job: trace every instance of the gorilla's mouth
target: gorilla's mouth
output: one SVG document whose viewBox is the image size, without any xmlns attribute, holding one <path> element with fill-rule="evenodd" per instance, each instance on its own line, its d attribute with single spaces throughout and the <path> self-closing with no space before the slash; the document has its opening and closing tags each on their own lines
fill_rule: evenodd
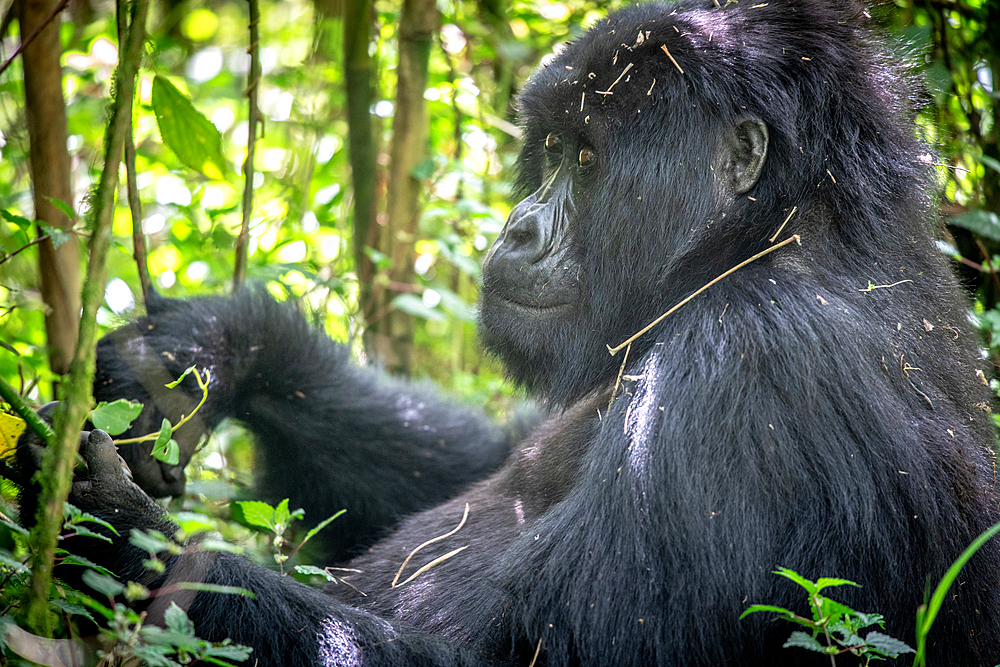
<svg viewBox="0 0 1000 667">
<path fill-rule="evenodd" d="M 490 305 L 494 305 L 508 308 L 515 311 L 523 311 L 537 316 L 539 314 L 551 314 L 555 315 L 571 308 L 572 304 L 566 301 L 546 303 L 548 302 L 538 302 L 530 303 L 527 299 L 501 295 L 494 292 L 483 292 L 483 307 Z"/>
</svg>

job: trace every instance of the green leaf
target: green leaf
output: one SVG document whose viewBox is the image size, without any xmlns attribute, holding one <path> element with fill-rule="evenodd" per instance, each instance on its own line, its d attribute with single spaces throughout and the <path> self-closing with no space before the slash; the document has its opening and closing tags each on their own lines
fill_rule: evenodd
<svg viewBox="0 0 1000 667">
<path fill-rule="evenodd" d="M 130 533 L 129 542 L 134 546 L 144 551 L 154 554 L 169 550 L 171 546 L 171 542 L 163 535 L 157 531 L 152 531 L 148 532 L 137 529 L 132 529 Z"/>
<path fill-rule="evenodd" d="M 297 565 L 292 568 L 294 573 L 302 575 L 305 577 L 318 576 L 323 577 L 330 582 L 337 582 L 336 578 L 324 569 L 310 565 Z"/>
<path fill-rule="evenodd" d="M 185 612 L 176 603 L 172 601 L 169 607 L 164 613 L 164 622 L 168 630 L 182 634 L 194 636 L 194 626 Z"/>
<path fill-rule="evenodd" d="M 857 587 L 861 587 L 860 584 L 846 579 L 830 578 L 819 578 L 815 583 L 817 593 L 825 588 L 836 586 L 849 585 Z"/>
<path fill-rule="evenodd" d="M 273 513 L 273 527 L 282 527 L 287 526 L 291 516 L 290 512 L 288 508 L 289 504 L 289 499 L 287 498 L 279 502 Z"/>
<path fill-rule="evenodd" d="M 107 576 L 114 577 L 114 573 L 110 570 L 93 562 L 86 558 L 73 554 L 69 554 L 61 560 L 61 565 L 77 565 L 85 567 Z"/>
<path fill-rule="evenodd" d="M 979 235 L 994 241 L 1000 241 L 1000 217 L 995 213 L 983 210 L 973 210 L 949 220 L 949 224 L 970 230 Z"/>
<path fill-rule="evenodd" d="M 100 574 L 91 570 L 85 570 L 82 575 L 83 582 L 92 589 L 109 597 L 113 597 L 123 592 L 126 588 L 121 583 L 109 576 Z"/>
<path fill-rule="evenodd" d="M 70 239 L 70 233 L 60 228 L 39 221 L 38 225 L 44 234 L 48 236 L 54 248 L 57 248 Z"/>
<path fill-rule="evenodd" d="M 415 166 L 411 171 L 411 176 L 417 180 L 422 180 L 430 178 L 434 174 L 436 167 L 435 161 L 431 158 L 426 158 Z"/>
<path fill-rule="evenodd" d="M 826 647 L 814 637 L 808 633 L 800 631 L 796 631 L 791 634 L 788 640 L 784 643 L 783 648 L 797 647 L 806 649 L 811 651 L 823 653 L 826 651 Z"/>
<path fill-rule="evenodd" d="M 784 567 L 780 567 L 772 573 L 788 578 L 798 584 L 803 588 L 811 595 L 816 594 L 818 591 L 816 584 L 810 580 L 803 577 L 793 570 Z"/>
<path fill-rule="evenodd" d="M 96 622 L 92 614 L 84 607 L 58 598 L 49 600 L 49 605 L 54 608 L 64 612 L 70 615 L 76 615 L 85 617 L 92 622 Z"/>
<path fill-rule="evenodd" d="M 164 418 L 161 424 L 161 428 L 154 443 L 151 454 L 155 458 L 168 464 L 175 465 L 179 464 L 179 444 L 171 437 L 173 429 L 169 420 Z"/>
<path fill-rule="evenodd" d="M 231 504 L 231 513 L 233 520 L 247 526 L 264 529 L 269 531 L 273 530 L 275 510 L 269 504 L 259 501 L 236 501 Z"/>
<path fill-rule="evenodd" d="M 404 312 L 413 316 L 428 320 L 440 322 L 445 322 L 446 318 L 442 313 L 434 309 L 428 308 L 423 302 L 421 298 L 412 294 L 404 293 L 396 296 L 392 301 L 392 306 Z"/>
<path fill-rule="evenodd" d="M 174 152 L 182 163 L 212 179 L 221 180 L 226 177 L 227 169 L 222 150 L 221 134 L 211 121 L 195 108 L 191 100 L 166 78 L 158 75 L 154 79 L 152 86 L 152 104 L 163 142 Z"/>
<path fill-rule="evenodd" d="M 890 658 L 895 658 L 902 654 L 911 653 L 916 652 L 913 648 L 901 641 L 877 631 L 872 631 L 863 639 L 869 649 L 877 652 Z"/>
<path fill-rule="evenodd" d="M 781 615 L 785 617 L 795 616 L 792 611 L 782 607 L 770 605 L 754 604 L 747 608 L 740 616 L 740 620 L 752 613 L 761 612 L 769 612 Z"/>
<path fill-rule="evenodd" d="M 300 546 L 307 542 L 319 532 L 337 518 L 346 512 L 346 509 L 342 509 L 333 515 L 324 520 L 307 532 L 306 536 L 301 540 Z"/>
<path fill-rule="evenodd" d="M 71 222 L 75 217 L 75 213 L 70 205 L 59 199 L 52 197 L 46 197 L 50 203 L 64 213 Z"/>
<path fill-rule="evenodd" d="M 112 402 L 101 402 L 90 412 L 89 419 L 96 429 L 104 430 L 109 434 L 114 436 L 119 435 L 128 430 L 132 423 L 139 415 L 143 408 L 143 403 L 131 401 L 124 399 L 119 399 Z"/>
<path fill-rule="evenodd" d="M 0 215 L 2 218 L 15 225 L 24 232 L 30 231 L 31 224 L 30 220 L 21 216 L 14 215 L 5 209 L 0 209 Z"/>
</svg>

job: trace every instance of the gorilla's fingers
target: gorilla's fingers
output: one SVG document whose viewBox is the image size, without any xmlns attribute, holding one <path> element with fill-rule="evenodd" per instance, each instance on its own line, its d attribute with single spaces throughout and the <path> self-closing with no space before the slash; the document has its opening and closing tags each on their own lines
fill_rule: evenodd
<svg viewBox="0 0 1000 667">
<path fill-rule="evenodd" d="M 90 471 L 90 478 L 94 480 L 110 480 L 120 476 L 124 476 L 122 465 L 114 444 L 107 433 L 98 429 L 91 431 L 85 442 L 81 442 L 81 453 Z"/>
</svg>

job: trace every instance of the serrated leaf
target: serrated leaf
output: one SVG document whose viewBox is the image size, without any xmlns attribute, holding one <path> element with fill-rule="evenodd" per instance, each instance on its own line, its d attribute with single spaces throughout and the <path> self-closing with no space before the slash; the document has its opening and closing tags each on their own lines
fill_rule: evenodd
<svg viewBox="0 0 1000 667">
<path fill-rule="evenodd" d="M 1000 241 L 1000 217 L 995 213 L 983 210 L 973 210 L 951 219 L 947 222 L 952 225 L 967 229 L 983 237 L 996 241 Z"/>
<path fill-rule="evenodd" d="M 83 582 L 92 589 L 109 597 L 113 597 L 123 592 L 126 588 L 121 583 L 109 576 L 100 574 L 91 570 L 85 570 L 82 575 Z"/>
<path fill-rule="evenodd" d="M 909 646 L 906 643 L 877 631 L 872 631 L 863 639 L 870 650 L 876 651 L 888 657 L 893 658 L 906 653 L 915 653 L 914 649 Z"/>
<path fill-rule="evenodd" d="M 54 248 L 57 248 L 70 239 L 70 233 L 63 229 L 39 221 L 38 225 L 42 232 L 47 235 Z"/>
<path fill-rule="evenodd" d="M 815 582 L 816 586 L 816 591 L 818 592 L 827 587 L 831 587 L 847 585 L 857 587 L 861 587 L 861 585 L 849 580 L 836 578 L 820 578 Z"/>
<path fill-rule="evenodd" d="M 293 567 L 293 572 L 300 574 L 306 577 L 313 576 L 320 576 L 331 582 L 337 582 L 336 578 L 324 569 L 310 565 L 297 565 Z"/>
<path fill-rule="evenodd" d="M 90 537 L 110 543 L 112 543 L 111 538 L 93 531 L 80 524 L 70 524 L 66 527 L 73 535 L 86 537 Z"/>
<path fill-rule="evenodd" d="M 808 633 L 800 631 L 796 631 L 791 634 L 788 640 L 784 643 L 783 648 L 797 647 L 821 653 L 825 652 L 826 647 L 814 637 Z"/>
<path fill-rule="evenodd" d="M 49 605 L 54 608 L 62 611 L 68 614 L 82 616 L 96 623 L 95 619 L 88 609 L 80 605 L 74 604 L 64 600 L 58 599 L 49 599 Z"/>
<path fill-rule="evenodd" d="M 173 600 L 164 614 L 164 621 L 168 630 L 190 636 L 194 636 L 194 626 L 185 612 Z"/>
<path fill-rule="evenodd" d="M 148 532 L 137 529 L 132 529 L 130 533 L 129 542 L 134 546 L 144 551 L 154 554 L 169 550 L 171 545 L 170 541 L 164 536 L 156 531 Z"/>
<path fill-rule="evenodd" d="M 223 180 L 227 171 L 225 159 L 223 155 L 221 134 L 206 116 L 196 109 L 190 99 L 165 77 L 156 75 L 153 80 L 151 101 L 163 142 L 171 149 L 182 163 L 212 179 Z"/>
<path fill-rule="evenodd" d="M 132 423 L 139 415 L 144 407 L 141 402 L 119 399 L 112 402 L 101 402 L 90 412 L 89 419 L 96 429 L 104 430 L 109 434 L 114 436 L 119 435 L 128 430 Z"/>
<path fill-rule="evenodd" d="M 811 595 L 817 592 L 816 584 L 795 572 L 795 571 L 788 568 L 780 567 L 772 573 L 788 578 L 798 584 L 803 588 Z"/>
<path fill-rule="evenodd" d="M 274 526 L 274 517 L 275 509 L 266 503 L 259 501 L 236 501 L 231 504 L 231 513 L 233 520 L 248 526 L 272 530 Z"/>
</svg>

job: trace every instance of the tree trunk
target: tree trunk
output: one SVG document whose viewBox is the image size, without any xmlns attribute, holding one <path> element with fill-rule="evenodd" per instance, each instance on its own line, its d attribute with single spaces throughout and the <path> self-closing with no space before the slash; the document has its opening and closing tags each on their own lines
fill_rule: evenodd
<svg viewBox="0 0 1000 667">
<path fill-rule="evenodd" d="M 61 46 L 59 38 L 60 20 L 58 16 L 36 36 L 22 53 L 24 76 L 27 126 L 30 143 L 30 169 L 33 187 L 35 220 L 70 231 L 73 223 L 50 199 L 56 199 L 73 206 L 70 159 L 67 148 L 67 127 L 60 66 Z M 68 372 L 77 338 L 80 309 L 80 259 L 78 238 L 73 234 L 56 249 L 49 239 L 39 245 L 39 257 L 42 297 L 46 307 L 45 321 L 50 365 L 53 372 L 60 374 Z M 22 39 L 50 16 L 58 0 L 18 0 L 20 32 Z"/>
<path fill-rule="evenodd" d="M 364 248 L 377 246 L 377 239 L 371 235 L 378 230 L 374 223 L 376 212 L 376 151 L 370 110 L 373 102 L 371 58 L 368 51 L 371 40 L 372 18 L 372 0 L 346 0 L 343 16 L 343 38 L 344 70 L 349 134 L 348 146 L 354 193 L 353 224 L 353 251 L 360 289 L 359 304 L 365 323 L 371 322 L 375 309 L 372 299 L 375 265 Z"/>
<path fill-rule="evenodd" d="M 375 354 L 390 372 L 404 374 L 410 372 L 414 329 L 413 317 L 391 306 L 393 298 L 415 280 L 414 263 L 414 245 L 420 213 L 420 197 L 422 185 L 413 172 L 427 156 L 428 124 L 424 95 L 428 78 L 429 55 L 440 19 L 435 0 L 404 0 L 399 29 L 399 61 L 397 69 L 397 87 L 387 193 L 385 228 L 380 230 L 377 249 L 391 259 L 386 281 L 377 276 L 372 285 L 371 317 L 365 335 L 366 349 Z"/>
</svg>

